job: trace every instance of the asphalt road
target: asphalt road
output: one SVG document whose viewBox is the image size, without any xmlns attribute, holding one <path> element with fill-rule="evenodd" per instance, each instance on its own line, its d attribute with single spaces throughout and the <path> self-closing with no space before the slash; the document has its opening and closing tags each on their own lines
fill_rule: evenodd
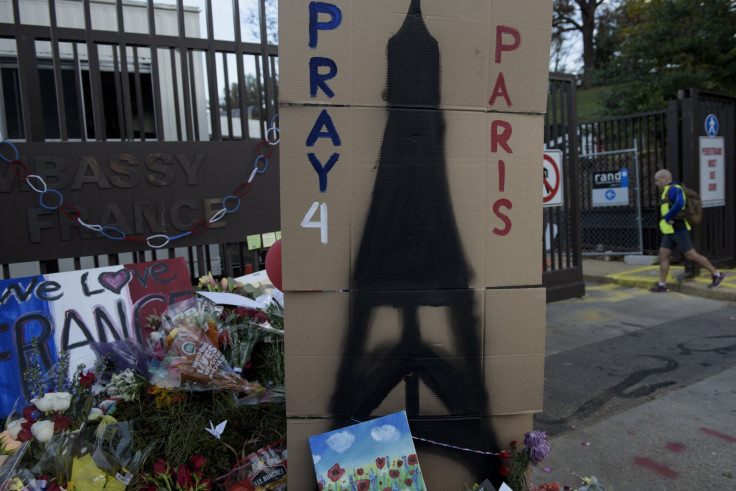
<svg viewBox="0 0 736 491">
<path fill-rule="evenodd" d="M 533 483 L 556 481 L 573 489 L 581 486 L 580 476 L 595 476 L 610 490 L 736 490 L 736 303 L 690 296 L 678 293 L 652 294 L 643 289 L 612 285 L 587 284 L 585 298 L 554 303 L 547 305 L 547 322 L 544 412 L 535 416 L 535 429 L 547 431 L 553 451 L 549 458 L 533 472 Z"/>
</svg>

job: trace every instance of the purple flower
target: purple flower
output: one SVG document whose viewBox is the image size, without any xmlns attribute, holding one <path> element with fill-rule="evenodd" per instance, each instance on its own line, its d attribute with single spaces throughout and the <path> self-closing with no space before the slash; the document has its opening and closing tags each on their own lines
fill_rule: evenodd
<svg viewBox="0 0 736 491">
<path fill-rule="evenodd" d="M 529 457 L 531 458 L 533 465 L 537 465 L 546 459 L 551 450 L 547 440 L 546 432 L 533 430 L 525 434 L 524 445 L 529 451 Z"/>
</svg>

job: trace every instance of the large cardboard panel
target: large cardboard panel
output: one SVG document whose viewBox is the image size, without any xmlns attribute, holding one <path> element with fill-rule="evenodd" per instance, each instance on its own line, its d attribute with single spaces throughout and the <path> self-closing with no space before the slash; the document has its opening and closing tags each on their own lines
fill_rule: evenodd
<svg viewBox="0 0 736 491">
<path fill-rule="evenodd" d="M 283 290 L 340 290 L 349 288 L 350 254 L 350 227 L 352 155 L 352 111 L 346 108 L 330 108 L 328 114 L 340 140 L 340 145 L 335 145 L 333 139 L 320 137 L 311 146 L 306 143 L 324 108 L 314 107 L 283 107 L 280 115 L 283 171 L 281 180 L 282 212 L 282 254 Z M 319 175 L 310 159 L 310 153 L 323 167 L 337 154 L 337 159 L 320 186 Z M 305 219 L 313 225 L 308 227 L 301 226 Z M 313 227 L 324 221 L 324 230 Z M 324 130 L 320 127 L 315 131 L 319 132 Z"/>
<path fill-rule="evenodd" d="M 483 392 L 481 372 L 483 337 L 483 290 L 454 291 L 325 293 L 311 292 L 287 292 L 285 299 L 292 325 L 287 319 L 286 334 L 286 357 L 287 415 L 305 417 L 322 416 L 333 413 L 334 398 L 337 393 L 353 408 L 364 407 L 365 401 L 379 397 L 370 414 L 397 412 L 406 408 L 405 376 L 398 372 L 410 363 L 415 364 L 417 373 L 426 371 L 428 377 L 420 376 L 419 387 L 420 413 L 426 415 L 466 414 L 470 411 L 483 412 Z M 405 310 L 392 304 L 406 305 L 419 300 L 423 304 L 415 308 L 419 333 L 411 334 L 405 322 Z M 454 403 L 468 399 L 475 407 Z M 351 315 L 351 302 L 353 313 L 364 312 L 358 319 Z M 350 327 L 350 321 L 361 324 Z M 436 379 L 438 385 L 429 387 Z"/>
<path fill-rule="evenodd" d="M 441 0 L 422 0 L 421 5 L 422 18 L 427 29 L 438 45 L 442 84 L 440 108 L 543 113 L 546 108 L 546 99 L 551 13 L 551 3 L 544 0 L 474 0 L 451 4 Z M 404 25 L 410 5 L 410 1 L 380 0 L 331 3 L 340 11 L 340 20 L 324 9 L 313 18 L 324 26 L 314 30 L 314 43 L 310 48 L 310 4 L 309 0 L 294 0 L 280 3 L 280 69 L 281 73 L 280 100 L 284 103 L 295 103 L 364 106 L 382 106 L 388 103 L 383 97 L 387 74 L 386 47 L 388 42 Z M 328 93 L 320 87 L 313 91 L 310 81 L 310 62 L 320 66 L 313 72 L 323 76 Z M 413 53 L 420 60 L 424 55 L 419 46 Z M 499 84 L 499 73 L 507 83 Z"/>
<path fill-rule="evenodd" d="M 306 145 L 310 134 L 328 131 L 318 122 L 324 107 L 286 107 L 282 115 L 282 139 L 289 143 L 283 149 L 282 210 L 284 289 L 289 290 L 344 290 L 350 288 L 365 233 L 375 234 L 371 242 L 383 248 L 382 259 L 401 249 L 405 240 L 404 228 L 427 214 L 433 218 L 447 210 L 431 208 L 406 214 L 402 199 L 426 200 L 429 204 L 444 198 L 448 203 L 449 222 L 457 230 L 460 254 L 469 268 L 468 288 L 535 285 L 541 283 L 541 268 L 527 257 L 541 257 L 542 242 L 538 239 L 542 224 L 540 188 L 543 130 L 543 116 L 444 111 L 445 135 L 437 147 L 444 157 L 443 173 L 437 180 L 448 183 L 435 192 L 434 182 L 427 182 L 427 190 L 411 188 L 423 172 L 435 172 L 436 165 L 425 165 L 420 160 L 382 161 L 381 152 L 401 147 L 405 134 L 386 131 L 386 122 L 393 115 L 421 119 L 426 113 L 421 110 L 403 110 L 328 108 L 326 112 L 340 140 L 338 147 L 332 137 L 318 137 L 313 146 Z M 414 257 L 423 270 L 443 267 L 448 258 L 436 241 L 453 240 L 454 232 L 428 218 L 421 232 L 437 239 L 422 242 L 427 245 L 426 257 Z M 366 221 L 373 207 L 385 207 L 381 229 L 366 231 Z M 395 281 L 412 274 L 402 261 L 396 268 L 385 270 Z M 321 181 L 309 155 L 323 166 L 331 159 L 337 159 Z M 323 219 L 326 238 L 320 228 L 302 226 L 305 219 L 316 225 Z M 386 178 L 377 186 L 377 177 L 383 166 Z"/>
<path fill-rule="evenodd" d="M 463 463 L 477 455 L 466 451 L 439 446 L 432 443 L 415 440 L 417 454 L 428 490 L 455 490 L 464 483 L 478 482 L 483 476 L 478 476 Z M 309 437 L 351 424 L 343 420 L 325 419 L 302 419 L 288 418 L 287 423 L 287 436 L 289 447 L 289 462 L 288 483 L 289 489 L 300 490 L 313 490 L 316 484 L 312 458 L 308 442 Z M 533 429 L 533 419 L 530 413 L 486 418 L 480 423 L 481 427 L 492 428 L 499 448 L 474 447 L 473 450 L 492 451 L 508 449 L 511 441 L 522 442 L 525 433 Z M 410 421 L 410 427 L 414 437 L 424 438 L 428 436 Z M 496 465 L 495 457 L 490 457 L 487 461 L 487 465 Z M 453 442 L 434 440 L 450 444 Z"/>
<path fill-rule="evenodd" d="M 534 115 L 518 115 L 489 113 L 485 126 L 491 135 L 487 154 L 486 191 L 487 209 L 485 263 L 485 285 L 489 287 L 536 285 L 541 284 L 542 269 L 538 259 L 542 257 L 542 242 L 539 237 L 542 229 L 542 198 L 538 190 L 542 187 L 543 137 L 543 117 Z"/>
<path fill-rule="evenodd" d="M 545 288 L 471 290 L 475 310 L 469 318 L 477 320 L 475 324 L 455 326 L 451 306 L 419 306 L 416 313 L 421 335 L 417 344 L 405 348 L 401 341 L 406 329 L 402 310 L 385 302 L 403 302 L 425 292 L 370 292 L 347 293 L 287 292 L 285 300 L 289 310 L 289 319 L 297 319 L 295 324 L 286 324 L 286 357 L 287 415 L 295 417 L 318 417 L 332 414 L 337 393 L 352 408 L 364 407 L 362 401 L 374 399 L 372 395 L 378 392 L 380 401 L 372 406 L 370 415 L 375 417 L 405 409 L 407 403 L 406 382 L 401 375 L 392 378 L 393 373 L 401 370 L 408 359 L 432 373 L 453 374 L 446 393 L 438 393 L 422 378 L 419 383 L 420 415 L 462 415 L 474 410 L 496 415 L 542 411 L 544 363 Z M 363 336 L 350 335 L 351 301 L 355 307 L 355 298 L 365 299 L 372 307 L 360 327 Z M 446 403 L 455 393 L 473 392 L 487 401 L 471 398 L 477 407 L 455 407 Z M 453 304 L 462 301 L 463 291 L 425 293 Z M 478 340 L 477 350 L 468 351 L 466 342 Z M 483 380 L 474 378 L 481 362 L 483 366 Z M 430 348 L 428 352 L 420 351 L 419 343 Z"/>
</svg>

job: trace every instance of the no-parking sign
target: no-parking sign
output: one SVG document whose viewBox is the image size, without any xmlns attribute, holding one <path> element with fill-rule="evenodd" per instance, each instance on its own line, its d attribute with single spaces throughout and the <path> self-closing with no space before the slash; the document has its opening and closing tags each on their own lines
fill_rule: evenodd
<svg viewBox="0 0 736 491">
<path fill-rule="evenodd" d="M 562 150 L 547 150 L 544 152 L 543 165 L 543 207 L 563 206 L 562 165 Z"/>
</svg>

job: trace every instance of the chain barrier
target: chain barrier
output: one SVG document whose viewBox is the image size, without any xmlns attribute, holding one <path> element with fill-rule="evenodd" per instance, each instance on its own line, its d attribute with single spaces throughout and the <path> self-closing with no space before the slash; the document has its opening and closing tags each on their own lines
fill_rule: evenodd
<svg viewBox="0 0 736 491">
<path fill-rule="evenodd" d="M 162 234 L 155 234 L 145 238 L 128 236 L 125 232 L 115 227 L 96 224 L 89 224 L 83 221 L 77 208 L 73 205 L 64 202 L 62 193 L 49 187 L 43 178 L 30 172 L 27 166 L 20 160 L 18 151 L 13 143 L 0 137 L 0 159 L 9 164 L 12 172 L 21 179 L 25 179 L 28 186 L 39 195 L 39 205 L 48 210 L 59 210 L 68 220 L 77 222 L 82 226 L 112 240 L 123 240 L 135 242 L 144 242 L 152 249 L 163 248 L 172 241 L 188 236 L 194 236 L 204 231 L 228 214 L 233 213 L 239 209 L 242 199 L 249 193 L 252 182 L 257 174 L 264 174 L 268 167 L 268 158 L 273 154 L 274 148 L 280 141 L 279 127 L 274 126 L 278 113 L 272 119 L 266 133 L 266 139 L 260 141 L 257 147 L 258 155 L 254 162 L 254 167 L 248 179 L 237 186 L 233 194 L 223 197 L 222 206 L 209 220 L 204 219 L 197 222 L 186 232 L 173 236 Z M 13 158 L 7 158 L 1 149 L 3 144 L 8 145 L 12 150 Z M 263 149 L 264 143 L 268 145 L 264 153 Z M 273 140 L 269 137 L 273 133 Z"/>
</svg>

